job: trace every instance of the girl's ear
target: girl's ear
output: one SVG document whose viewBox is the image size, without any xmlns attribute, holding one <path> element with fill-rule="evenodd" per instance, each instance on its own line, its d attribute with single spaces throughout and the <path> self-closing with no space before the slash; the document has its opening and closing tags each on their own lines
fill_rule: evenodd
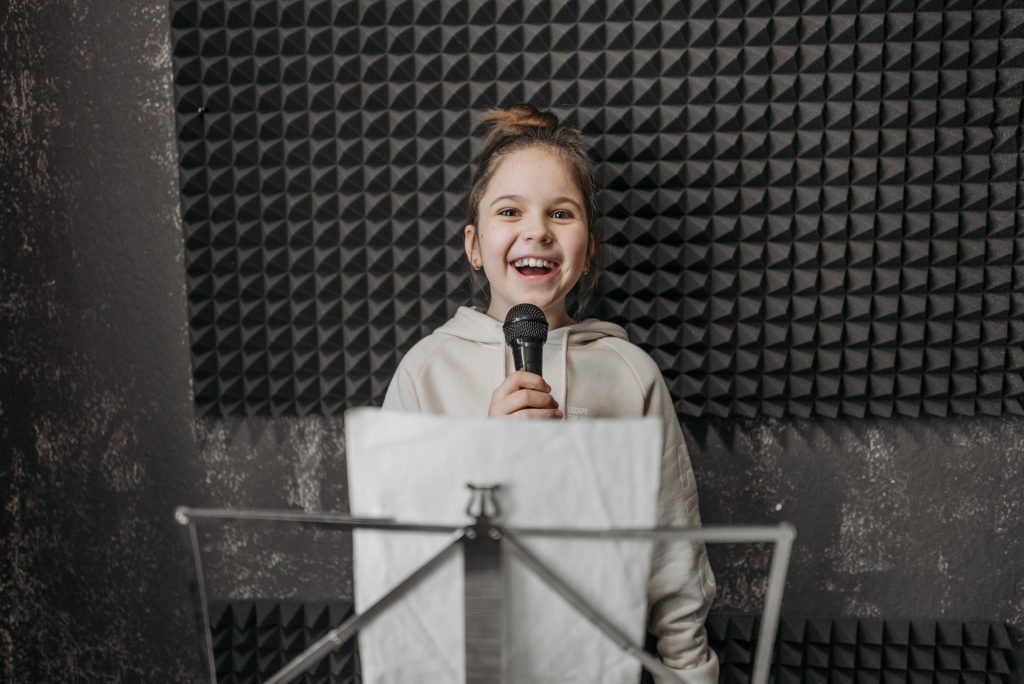
<svg viewBox="0 0 1024 684">
<path fill-rule="evenodd" d="M 597 248 L 595 235 L 589 234 L 588 247 L 586 258 L 586 270 L 589 271 L 591 267 L 591 261 L 596 253 Z"/>
<path fill-rule="evenodd" d="M 464 233 L 465 237 L 464 239 L 466 255 L 473 269 L 478 271 L 482 266 L 482 258 L 480 254 L 477 238 L 476 229 L 474 225 L 470 224 L 465 227 Z"/>
</svg>

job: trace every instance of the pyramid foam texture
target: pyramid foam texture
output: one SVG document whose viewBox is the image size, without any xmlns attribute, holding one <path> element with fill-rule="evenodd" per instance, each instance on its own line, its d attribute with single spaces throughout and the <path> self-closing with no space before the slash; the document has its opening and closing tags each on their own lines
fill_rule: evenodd
<svg viewBox="0 0 1024 684">
<path fill-rule="evenodd" d="M 622 324 L 662 367 L 680 411 L 692 415 L 952 415 L 1024 413 L 1024 192 L 1022 188 L 1022 82 L 1024 78 L 1024 5 L 1018 0 L 706 0 L 626 3 L 453 1 L 171 0 L 174 80 L 195 398 L 201 412 L 217 414 L 335 414 L 352 405 L 380 402 L 401 354 L 470 299 L 461 234 L 470 163 L 479 147 L 478 115 L 492 107 L 527 101 L 582 129 L 602 176 L 606 260 L 598 292 L 603 315 Z"/>
<path fill-rule="evenodd" d="M 773 657 L 772 680 L 777 684 L 817 682 L 885 682 L 950 684 L 971 682 L 997 684 L 1019 681 L 1020 669 L 1015 663 L 1012 643 L 1007 627 L 1000 623 L 918 620 L 889 620 L 873 618 L 782 617 Z M 720 682 L 724 684 L 750 683 L 759 626 L 759 616 L 711 614 L 706 622 L 709 642 L 719 656 L 721 668 Z"/>
<path fill-rule="evenodd" d="M 342 602 L 310 603 L 268 601 L 231 601 L 211 602 L 210 613 L 214 657 L 218 684 L 255 684 L 266 680 L 284 665 L 295 658 L 331 629 L 337 627 L 352 614 L 351 604 Z M 354 638 L 334 650 L 295 681 L 305 684 L 358 684 L 361 680 L 356 644 Z"/>
</svg>

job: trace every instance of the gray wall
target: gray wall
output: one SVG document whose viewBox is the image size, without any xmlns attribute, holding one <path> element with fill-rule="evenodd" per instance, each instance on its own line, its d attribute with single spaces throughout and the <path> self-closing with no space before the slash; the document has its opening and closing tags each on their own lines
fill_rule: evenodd
<svg viewBox="0 0 1024 684">
<path fill-rule="evenodd" d="M 346 498 L 340 418 L 196 420 L 191 399 L 182 241 L 177 210 L 177 178 L 167 12 L 164 2 L 69 3 L 13 1 L 0 8 L 0 175 L 0 422 L 3 468 L 0 483 L 0 679 L 7 681 L 198 681 L 200 674 L 183 542 L 170 514 L 176 504 L 345 509 Z M 1024 420 L 1009 417 L 905 420 L 685 420 L 707 522 L 794 521 L 800 533 L 785 610 L 802 614 L 994 619 L 1024 628 Z M 210 565 L 213 594 L 223 597 L 350 598 L 347 540 L 321 531 L 297 534 L 238 527 L 203 538 L 217 557 Z M 764 549 L 715 549 L 722 610 L 757 611 L 768 557 Z"/>
</svg>

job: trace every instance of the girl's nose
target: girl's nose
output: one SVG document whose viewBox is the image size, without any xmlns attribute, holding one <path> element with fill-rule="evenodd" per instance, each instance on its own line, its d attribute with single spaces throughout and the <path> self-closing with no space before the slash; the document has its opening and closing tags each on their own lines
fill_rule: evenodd
<svg viewBox="0 0 1024 684">
<path fill-rule="evenodd" d="M 549 242 L 552 238 L 552 234 L 548 223 L 543 216 L 535 216 L 522 223 L 523 227 L 522 238 L 529 240 L 535 240 L 539 242 Z"/>
</svg>

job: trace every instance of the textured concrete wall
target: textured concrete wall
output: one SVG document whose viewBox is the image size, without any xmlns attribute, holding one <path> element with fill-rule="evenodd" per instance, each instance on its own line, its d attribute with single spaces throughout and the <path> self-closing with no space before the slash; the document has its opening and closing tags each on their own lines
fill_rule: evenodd
<svg viewBox="0 0 1024 684">
<path fill-rule="evenodd" d="M 3 470 L 0 476 L 0 681 L 198 681 L 201 677 L 187 581 L 189 567 L 171 513 L 176 504 L 344 509 L 347 499 L 339 418 L 195 420 L 192 405 L 172 105 L 167 11 L 164 2 L 13 2 L 0 6 L 0 419 Z M 795 613 L 996 619 L 1024 628 L 1024 422 L 1018 419 L 690 421 L 686 428 L 708 522 L 795 521 L 800 531 L 786 608 Z M 296 533 L 236 526 L 205 535 L 212 594 L 219 597 L 350 598 L 347 539 L 319 529 Z M 756 549 L 715 549 L 722 609 L 758 610 L 768 554 Z"/>
<path fill-rule="evenodd" d="M 14 2 L 0 5 L 0 383 L 3 470 L 0 479 L 0 681 L 198 681 L 202 675 L 188 583 L 190 566 L 172 511 L 177 504 L 325 508 L 343 507 L 345 499 L 338 421 L 195 421 L 191 397 L 183 251 L 180 228 L 167 9 L 164 2 Z M 218 554 L 208 565 L 213 595 L 350 597 L 347 541 L 320 530 L 292 535 L 237 527 L 203 538 Z M 309 582 L 281 586 L 298 575 Z M 315 550 L 297 556 L 301 544 Z"/>
<path fill-rule="evenodd" d="M 701 490 L 705 522 L 793 521 L 799 528 L 783 610 L 790 614 L 997 620 L 1024 629 L 1024 422 L 1019 417 L 929 418 L 914 419 L 774 420 L 686 421 L 685 428 Z M 711 550 L 712 563 L 720 579 L 719 609 L 746 612 L 760 610 L 769 558 L 766 549 L 718 547 Z"/>
</svg>

